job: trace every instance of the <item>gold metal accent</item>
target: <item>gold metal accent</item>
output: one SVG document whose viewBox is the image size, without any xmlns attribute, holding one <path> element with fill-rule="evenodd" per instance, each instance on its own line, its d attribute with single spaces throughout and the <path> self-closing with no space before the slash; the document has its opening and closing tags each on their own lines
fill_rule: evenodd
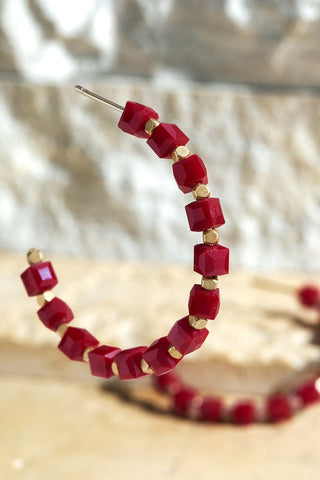
<svg viewBox="0 0 320 480">
<path fill-rule="evenodd" d="M 198 184 L 193 188 L 192 193 L 195 200 L 206 198 L 210 196 L 210 189 L 209 191 L 208 185 L 202 184 Z"/>
<path fill-rule="evenodd" d="M 114 374 L 115 375 L 119 375 L 119 374 L 116 362 L 114 360 L 111 365 L 111 369 Z"/>
<path fill-rule="evenodd" d="M 168 352 L 172 358 L 179 359 L 181 359 L 183 355 L 172 345 L 171 345 L 168 350 Z"/>
<path fill-rule="evenodd" d="M 27 260 L 30 265 L 36 264 L 42 262 L 44 257 L 42 251 L 35 248 L 31 248 L 27 253 Z"/>
<path fill-rule="evenodd" d="M 206 277 L 202 276 L 201 283 L 201 285 L 204 289 L 209 290 L 213 290 L 217 288 L 218 288 L 218 278 L 216 277 Z"/>
<path fill-rule="evenodd" d="M 209 229 L 203 232 L 203 243 L 208 244 L 206 245 L 211 245 L 215 244 L 219 242 L 219 234 L 217 230 L 213 229 Z"/>
<path fill-rule="evenodd" d="M 40 307 L 42 307 L 47 303 L 51 302 L 55 297 L 54 291 L 48 290 L 37 296 L 37 301 Z"/>
<path fill-rule="evenodd" d="M 97 346 L 93 347 L 91 347 L 93 346 L 89 347 L 84 351 L 83 356 L 83 361 L 85 362 L 89 362 L 89 359 L 88 354 L 93 350 L 96 348 L 97 348 Z"/>
<path fill-rule="evenodd" d="M 149 135 L 151 135 L 155 129 L 156 128 L 160 125 L 160 122 L 157 120 L 152 118 L 148 120 L 145 125 L 145 132 Z"/>
<path fill-rule="evenodd" d="M 152 374 L 153 372 L 153 371 L 149 365 L 144 358 L 143 360 L 142 358 L 141 363 L 141 369 L 144 373 L 148 374 Z"/>
<path fill-rule="evenodd" d="M 74 87 L 76 91 L 90 98 L 102 103 L 119 111 L 123 111 L 124 107 L 120 105 L 119 105 L 112 101 L 105 98 L 79 85 L 75 85 Z"/>
<path fill-rule="evenodd" d="M 60 337 L 63 337 L 68 327 L 68 324 L 67 323 L 63 323 L 57 328 L 56 332 L 56 334 L 57 332 Z"/>
<path fill-rule="evenodd" d="M 189 322 L 190 326 L 198 330 L 205 328 L 207 324 L 207 319 L 199 318 L 196 317 L 192 315 L 189 315 Z"/>
<path fill-rule="evenodd" d="M 172 153 L 172 157 L 174 161 L 174 162 L 178 162 L 180 159 L 189 157 L 190 155 L 190 151 L 188 147 L 186 146 L 178 146 Z"/>
</svg>

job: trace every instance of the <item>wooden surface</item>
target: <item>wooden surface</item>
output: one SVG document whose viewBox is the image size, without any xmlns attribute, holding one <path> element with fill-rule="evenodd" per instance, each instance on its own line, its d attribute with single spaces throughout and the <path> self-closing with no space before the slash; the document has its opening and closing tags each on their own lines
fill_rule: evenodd
<svg viewBox="0 0 320 480">
<path fill-rule="evenodd" d="M 206 425 L 177 418 L 170 413 L 166 401 L 153 391 L 147 379 L 136 383 L 101 382 L 89 375 L 87 365 L 68 361 L 55 347 L 52 334 L 37 323 L 33 301 L 26 298 L 18 280 L 18 272 L 24 268 L 23 256 L 3 255 L 0 259 L 1 271 L 0 282 L 3 294 L 1 305 L 0 374 L 0 477 L 5 479 L 42 480 L 60 479 L 94 480 L 161 479 L 177 479 L 262 480 L 277 479 L 286 480 L 319 479 L 320 406 L 311 407 L 290 421 L 277 426 L 261 425 L 238 428 L 230 425 Z M 183 374 L 195 378 L 204 369 L 208 375 L 199 379 L 207 389 L 211 375 L 213 387 L 236 391 L 242 382 L 244 391 L 269 391 L 277 383 L 285 379 L 293 385 L 302 374 L 316 366 L 319 348 L 313 316 L 296 307 L 291 297 L 280 295 L 279 288 L 273 292 L 256 289 L 252 274 L 238 273 L 222 282 L 224 308 L 210 331 L 215 341 L 188 362 L 183 369 Z M 60 295 L 72 303 L 78 301 L 78 324 L 86 323 L 94 334 L 107 333 L 97 320 L 87 319 L 89 305 L 98 307 L 101 298 L 92 298 L 95 282 L 104 283 L 103 272 L 106 276 L 114 265 L 100 265 L 93 262 L 57 259 L 54 263 L 61 280 Z M 158 302 L 169 295 L 167 290 L 183 272 L 186 276 L 180 285 L 182 289 L 194 278 L 184 267 L 125 264 L 126 282 L 144 280 L 143 270 L 152 269 L 154 286 L 159 283 Z M 266 352 L 271 347 L 268 363 L 249 346 L 258 329 L 263 338 L 261 349 Z M 297 285 L 306 279 L 305 275 L 279 275 L 274 280 Z M 112 312 L 117 306 L 123 313 L 130 298 L 120 300 L 114 293 L 114 307 L 107 295 L 104 300 Z M 148 339 L 148 333 L 133 329 L 121 342 Z M 90 280 L 85 294 L 79 286 L 79 270 L 87 269 Z M 174 316 L 184 302 L 178 296 L 170 304 Z M 244 334 L 235 341 L 233 330 L 241 320 Z M 295 313 L 294 317 L 284 319 L 279 313 L 284 311 Z M 264 329 L 256 323 L 259 310 L 263 319 Z M 266 316 L 266 303 L 277 315 Z M 229 351 L 231 342 L 239 352 L 238 357 Z M 284 339 L 282 347 L 272 338 L 278 335 Z M 148 318 L 151 325 L 157 316 L 156 312 Z M 276 349 L 283 350 L 281 363 Z M 254 315 L 247 314 L 251 303 Z M 296 359 L 300 355 L 303 363 L 297 364 Z M 63 284 L 68 285 L 63 296 Z M 18 330 L 19 322 L 25 329 Z M 263 306 L 262 295 L 267 297 Z M 157 301 L 154 296 L 149 302 Z"/>
</svg>

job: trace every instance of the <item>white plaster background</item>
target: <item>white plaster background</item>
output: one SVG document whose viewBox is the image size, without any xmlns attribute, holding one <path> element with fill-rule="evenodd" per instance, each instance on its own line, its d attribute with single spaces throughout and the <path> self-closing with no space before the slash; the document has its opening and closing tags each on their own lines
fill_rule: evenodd
<svg viewBox="0 0 320 480">
<path fill-rule="evenodd" d="M 320 1 L 199 1 L 168 0 L 157 3 L 142 1 L 70 1 L 2 0 L 0 10 L 0 248 L 24 251 L 33 245 L 50 252 L 110 258 L 192 263 L 192 244 L 201 240 L 200 235 L 189 232 L 183 206 L 193 198 L 178 191 L 171 174 L 170 161 L 156 158 L 143 141 L 125 135 L 116 128 L 118 114 L 77 95 L 72 90 L 73 83 L 81 82 L 120 103 L 130 99 L 140 101 L 157 109 L 164 121 L 176 123 L 190 136 L 192 150 L 202 156 L 208 167 L 212 194 L 221 197 L 227 223 L 221 230 L 222 242 L 232 249 L 231 264 L 235 267 L 319 270 L 320 195 L 319 191 L 320 105 L 318 90 L 320 79 L 319 43 L 320 37 Z"/>
</svg>

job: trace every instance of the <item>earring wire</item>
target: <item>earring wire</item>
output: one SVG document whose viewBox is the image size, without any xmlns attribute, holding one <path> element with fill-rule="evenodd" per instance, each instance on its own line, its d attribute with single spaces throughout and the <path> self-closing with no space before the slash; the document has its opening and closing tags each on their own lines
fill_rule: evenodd
<svg viewBox="0 0 320 480">
<path fill-rule="evenodd" d="M 75 85 L 74 87 L 76 91 L 88 97 L 106 105 L 117 110 L 118 111 L 123 111 L 124 107 L 95 93 L 79 85 Z"/>
</svg>

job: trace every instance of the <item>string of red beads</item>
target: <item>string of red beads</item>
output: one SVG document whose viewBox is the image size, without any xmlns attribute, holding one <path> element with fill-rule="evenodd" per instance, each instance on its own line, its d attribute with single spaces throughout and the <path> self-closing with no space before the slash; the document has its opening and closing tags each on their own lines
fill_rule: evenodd
<svg viewBox="0 0 320 480">
<path fill-rule="evenodd" d="M 175 413 L 181 416 L 207 422 L 227 422 L 242 425 L 251 424 L 255 422 L 277 422 L 290 419 L 295 413 L 320 400 L 320 373 L 309 380 L 301 383 L 288 392 L 270 395 L 259 402 L 250 398 L 228 403 L 222 397 L 214 396 L 204 396 L 196 389 L 184 383 L 176 373 L 170 373 L 154 379 L 155 388 L 168 395 L 172 409 Z M 302 305 L 309 308 L 315 308 L 319 313 L 320 299 L 320 291 L 316 286 L 306 285 L 298 290 L 297 297 Z"/>
<path fill-rule="evenodd" d="M 154 341 L 150 346 L 140 346 L 123 350 L 109 345 L 100 345 L 99 341 L 86 329 L 67 326 L 74 317 L 70 307 L 61 299 L 48 294 L 58 283 L 57 277 L 50 262 L 43 262 L 41 256 L 30 262 L 30 266 L 20 275 L 28 296 L 41 296 L 42 307 L 37 312 L 40 319 L 46 327 L 63 335 L 58 348 L 72 360 L 89 362 L 92 375 L 110 379 L 116 372 L 121 380 L 135 379 L 151 373 L 162 375 L 171 371 L 184 356 L 200 348 L 209 333 L 205 326 L 207 320 L 214 320 L 219 312 L 220 296 L 217 286 L 217 276 L 229 273 L 229 249 L 218 244 L 218 235 L 215 229 L 225 223 L 219 198 L 208 198 L 210 194 L 206 186 L 208 180 L 206 168 L 201 158 L 191 154 L 185 146 L 189 139 L 176 125 L 158 122 L 158 114 L 152 109 L 141 104 L 128 101 L 125 106 L 118 125 L 125 132 L 138 137 L 147 139 L 147 143 L 160 158 L 174 158 L 173 173 L 179 189 L 184 193 L 193 193 L 195 200 L 185 207 L 188 222 L 191 230 L 204 232 L 204 243 L 195 246 L 194 255 L 194 270 L 202 275 L 202 284 L 195 284 L 190 292 L 188 306 L 189 314 L 175 323 L 167 335 Z"/>
</svg>

